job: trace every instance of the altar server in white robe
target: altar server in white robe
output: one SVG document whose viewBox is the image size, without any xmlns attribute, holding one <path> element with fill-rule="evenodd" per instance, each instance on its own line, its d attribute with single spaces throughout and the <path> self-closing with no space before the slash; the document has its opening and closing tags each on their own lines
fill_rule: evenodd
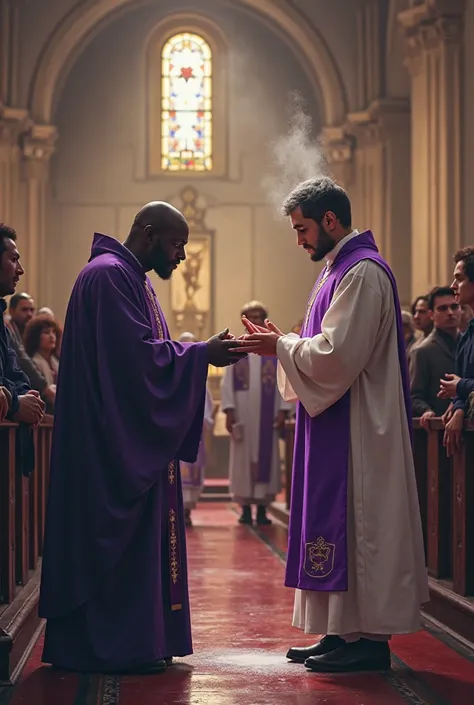
<svg viewBox="0 0 474 705">
<path fill-rule="evenodd" d="M 214 426 L 214 403 L 208 384 L 206 390 L 204 417 L 202 436 L 196 461 L 194 463 L 180 462 L 181 478 L 182 482 L 183 500 L 185 511 L 185 525 L 191 528 L 192 524 L 191 512 L 195 508 L 200 497 L 204 486 L 206 459 L 207 459 L 206 446 L 206 441 L 212 433 Z M 189 332 L 183 332 L 178 341 L 183 342 L 193 343 L 197 342 L 196 336 Z"/>
<path fill-rule="evenodd" d="M 304 181 L 288 196 L 282 211 L 289 215 L 299 243 L 314 261 L 326 261 L 310 297 L 301 336 L 285 335 L 269 321 L 262 329 L 244 321 L 255 346 L 247 350 L 263 355 L 276 355 L 279 361 L 278 376 L 280 389 L 286 400 L 298 399 L 286 585 L 296 588 L 293 625 L 306 633 L 325 635 L 314 646 L 290 648 L 287 656 L 314 671 L 330 673 L 390 668 L 390 635 L 414 632 L 420 628 L 420 606 L 429 600 L 421 524 L 411 444 L 411 406 L 401 313 L 395 281 L 387 263 L 379 256 L 371 231 L 360 233 L 352 229 L 350 200 L 344 190 L 328 178 Z"/>
<path fill-rule="evenodd" d="M 276 358 L 262 358 L 256 355 L 250 355 L 231 367 L 225 369 L 221 386 L 221 407 L 226 415 L 226 427 L 230 435 L 230 455 L 229 462 L 230 490 L 234 500 L 243 508 L 239 523 L 253 524 L 251 505 L 257 505 L 256 522 L 260 525 L 271 524 L 266 512 L 267 506 L 274 500 L 281 487 L 281 471 L 278 441 L 291 405 L 283 400 L 277 388 L 276 379 Z M 262 326 L 267 314 L 265 306 L 256 300 L 244 305 L 241 313 Z"/>
</svg>

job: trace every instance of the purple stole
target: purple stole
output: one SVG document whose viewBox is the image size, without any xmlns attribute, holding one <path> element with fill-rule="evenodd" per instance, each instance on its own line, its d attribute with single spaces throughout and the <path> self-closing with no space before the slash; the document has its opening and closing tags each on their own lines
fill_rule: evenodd
<svg viewBox="0 0 474 705">
<path fill-rule="evenodd" d="M 285 586 L 314 591 L 348 591 L 347 520 L 348 465 L 350 448 L 350 388 L 337 402 L 316 417 L 311 418 L 302 405 L 298 403 L 296 420 L 288 551 Z M 403 387 L 408 427 L 411 431 L 411 400 L 400 304 L 395 279 L 387 263 L 379 254 L 371 231 L 366 231 L 347 242 L 337 255 L 331 268 L 323 270 L 316 283 L 310 298 L 301 337 L 311 338 L 321 333 L 322 320 L 330 305 L 336 288 L 349 270 L 362 260 L 370 259 L 378 264 L 389 277 L 393 292 L 398 338 L 398 354 Z"/>
<path fill-rule="evenodd" d="M 273 448 L 273 439 L 275 415 L 275 402 L 277 363 L 276 357 L 261 357 L 261 398 L 259 440 L 259 452 L 256 482 L 261 483 L 269 483 L 271 475 Z M 245 357 L 233 366 L 233 387 L 235 392 L 249 390 L 249 358 Z"/>
<path fill-rule="evenodd" d="M 167 504 L 168 508 L 168 534 L 171 611 L 181 610 L 183 602 L 182 581 L 180 571 L 180 539 L 178 525 L 178 483 L 180 479 L 180 469 L 179 462 L 175 460 L 169 463 L 168 468 Z M 145 283 L 146 292 L 151 314 L 151 324 L 154 336 L 158 339 L 171 339 L 165 318 L 150 282 L 147 276 Z"/>
</svg>

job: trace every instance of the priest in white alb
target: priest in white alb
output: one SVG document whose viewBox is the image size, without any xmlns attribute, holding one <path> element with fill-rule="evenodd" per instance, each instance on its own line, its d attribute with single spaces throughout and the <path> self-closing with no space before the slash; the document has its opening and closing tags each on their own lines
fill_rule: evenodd
<svg viewBox="0 0 474 705">
<path fill-rule="evenodd" d="M 310 296 L 301 335 L 285 335 L 268 320 L 263 328 L 243 319 L 249 334 L 244 337 L 255 345 L 246 352 L 277 356 L 279 388 L 287 401 L 298 400 L 287 564 L 285 585 L 296 588 L 293 625 L 306 633 L 324 635 L 315 645 L 291 648 L 286 656 L 311 670 L 323 673 L 389 669 L 391 635 L 415 632 L 420 628 L 420 607 L 429 597 L 411 442 L 411 407 L 401 313 L 396 284 L 391 270 L 379 254 L 371 231 L 360 233 L 351 226 L 351 205 L 346 192 L 329 178 L 307 180 L 295 188 L 283 205 L 283 213 L 290 217 L 298 242 L 313 260 L 326 262 Z"/>
<path fill-rule="evenodd" d="M 226 427 L 230 435 L 230 452 L 229 465 L 230 489 L 233 500 L 241 506 L 242 510 L 239 522 L 243 524 L 253 524 L 251 506 L 256 505 L 256 522 L 260 525 L 271 524 L 266 512 L 267 506 L 274 500 L 281 488 L 281 474 L 278 441 L 291 405 L 283 400 L 277 388 L 277 364 L 274 356 L 264 357 L 250 355 L 224 371 L 221 387 L 221 407 L 226 416 Z M 251 301 L 243 307 L 241 314 L 258 325 L 263 325 L 267 314 L 266 307 L 261 302 Z"/>
</svg>

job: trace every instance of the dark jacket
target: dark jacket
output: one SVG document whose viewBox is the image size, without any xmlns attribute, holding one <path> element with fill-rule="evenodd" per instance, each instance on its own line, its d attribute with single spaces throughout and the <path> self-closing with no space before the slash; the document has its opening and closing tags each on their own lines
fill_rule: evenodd
<svg viewBox="0 0 474 705">
<path fill-rule="evenodd" d="M 11 395 L 11 401 L 7 416 L 11 421 L 19 409 L 19 397 L 27 393 L 31 388 L 28 378 L 19 366 L 11 342 L 11 334 L 4 321 L 3 315 L 6 309 L 6 302 L 0 298 L 0 385 L 5 387 Z M 23 475 L 28 476 L 34 470 L 34 453 L 33 436 L 31 428 L 24 424 L 20 424 L 16 434 L 16 450 L 17 468 Z"/>
<path fill-rule="evenodd" d="M 15 323 L 12 320 L 8 327 L 11 335 L 11 343 L 17 359 L 19 367 L 21 368 L 28 378 L 31 384 L 31 387 L 42 394 L 47 386 L 47 381 L 35 365 L 31 358 L 27 354 L 23 344 L 21 335 Z"/>
<path fill-rule="evenodd" d="M 432 411 L 438 416 L 443 415 L 449 406 L 449 400 L 444 400 L 437 397 L 440 387 L 440 381 L 446 374 L 455 372 L 455 360 L 457 340 L 440 330 L 434 329 L 423 342 L 412 349 L 410 370 L 413 417 L 419 417 L 428 411 Z"/>
<path fill-rule="evenodd" d="M 454 401 L 454 409 L 466 409 L 469 396 L 474 390 L 474 319 L 472 319 L 465 333 L 461 337 L 457 350 L 456 357 L 456 374 L 461 378 L 457 385 L 456 394 Z"/>
</svg>

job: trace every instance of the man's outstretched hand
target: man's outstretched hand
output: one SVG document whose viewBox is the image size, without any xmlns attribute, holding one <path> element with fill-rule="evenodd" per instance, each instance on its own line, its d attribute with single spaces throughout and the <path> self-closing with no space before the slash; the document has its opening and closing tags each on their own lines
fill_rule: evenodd
<svg viewBox="0 0 474 705">
<path fill-rule="evenodd" d="M 253 323 L 243 316 L 242 321 L 248 333 L 238 340 L 246 344 L 245 349 L 246 353 L 254 353 L 263 356 L 276 356 L 277 342 L 284 334 L 277 326 L 267 319 L 264 327 L 258 326 Z"/>
<path fill-rule="evenodd" d="M 207 342 L 208 355 L 209 363 L 217 367 L 224 367 L 236 363 L 246 355 L 246 348 L 245 343 L 236 340 L 234 336 L 229 333 L 229 329 L 225 329 L 224 331 L 210 338 Z"/>
</svg>

